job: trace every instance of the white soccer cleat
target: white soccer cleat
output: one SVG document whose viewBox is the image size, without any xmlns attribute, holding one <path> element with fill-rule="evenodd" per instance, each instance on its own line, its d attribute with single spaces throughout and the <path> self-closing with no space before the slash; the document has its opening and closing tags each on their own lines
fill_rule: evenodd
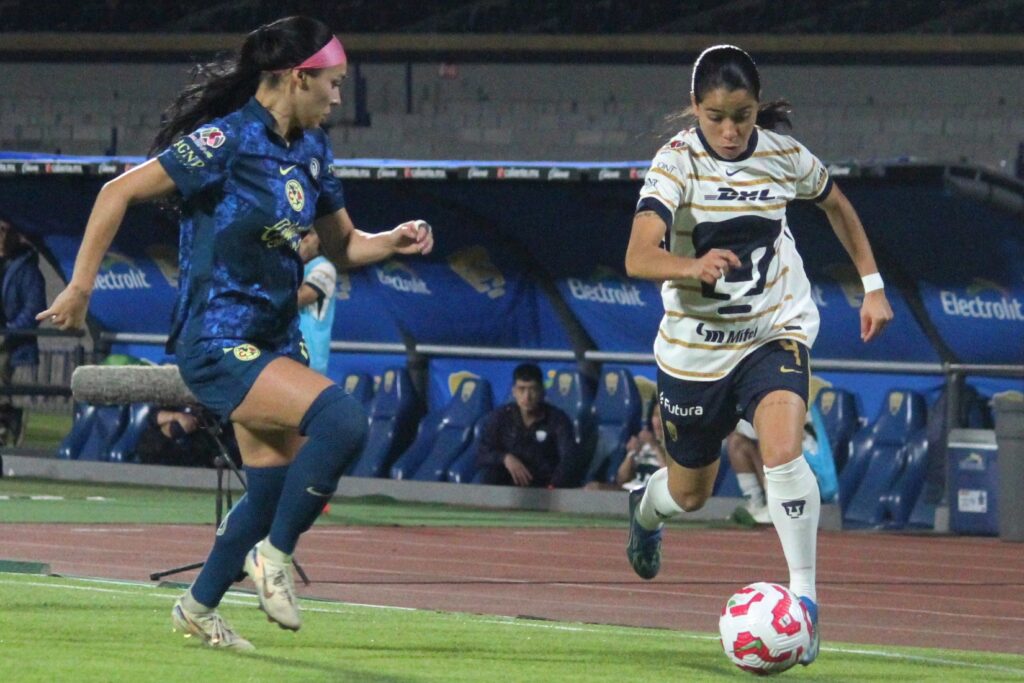
<svg viewBox="0 0 1024 683">
<path fill-rule="evenodd" d="M 281 628 L 297 631 L 301 626 L 301 618 L 296 597 L 291 562 L 279 563 L 269 559 L 260 553 L 261 542 L 246 554 L 244 570 L 254 582 L 261 609 L 267 616 L 269 620 L 278 624 Z"/>
<path fill-rule="evenodd" d="M 174 631 L 184 633 L 186 638 L 197 635 L 209 647 L 231 649 L 242 651 L 254 651 L 254 647 L 250 642 L 236 633 L 219 614 L 216 610 L 206 613 L 195 613 L 188 610 L 181 604 L 183 599 L 179 598 L 172 609 L 172 622 Z"/>
</svg>

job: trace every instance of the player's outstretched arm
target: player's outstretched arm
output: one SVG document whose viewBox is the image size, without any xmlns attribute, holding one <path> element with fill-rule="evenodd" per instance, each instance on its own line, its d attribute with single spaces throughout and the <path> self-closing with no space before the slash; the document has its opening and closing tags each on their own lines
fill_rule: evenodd
<svg viewBox="0 0 1024 683">
<path fill-rule="evenodd" d="M 667 228 L 665 221 L 654 211 L 640 211 L 634 217 L 630 238 L 625 257 L 625 268 L 629 277 L 657 281 L 688 279 L 697 279 L 711 285 L 733 267 L 741 267 L 741 262 L 731 250 L 711 249 L 699 258 L 688 258 L 673 254 L 661 247 Z"/>
<path fill-rule="evenodd" d="M 381 261 L 395 254 L 429 254 L 433 247 L 433 235 L 431 226 L 423 220 L 415 220 L 402 223 L 391 230 L 379 233 L 369 233 L 356 229 L 346 209 L 341 209 L 318 219 L 313 225 L 320 239 L 323 252 L 339 269 L 349 269 Z"/>
<path fill-rule="evenodd" d="M 829 195 L 819 203 L 819 207 L 825 212 L 835 233 L 852 260 L 861 278 L 879 275 L 871 247 L 859 217 L 852 205 L 837 185 L 833 185 Z M 893 313 L 883 289 L 879 288 L 866 292 L 860 312 L 861 337 L 866 343 L 877 337 L 893 318 Z"/>
<path fill-rule="evenodd" d="M 156 159 L 152 159 L 106 183 L 98 194 L 87 222 L 82 242 L 76 257 L 72 276 L 66 287 L 54 300 L 51 306 L 37 315 L 36 320 L 49 320 L 60 329 L 78 329 L 83 327 L 94 282 L 102 260 L 120 227 L 127 209 L 131 205 L 151 200 L 171 193 L 175 188 L 174 182 Z"/>
</svg>

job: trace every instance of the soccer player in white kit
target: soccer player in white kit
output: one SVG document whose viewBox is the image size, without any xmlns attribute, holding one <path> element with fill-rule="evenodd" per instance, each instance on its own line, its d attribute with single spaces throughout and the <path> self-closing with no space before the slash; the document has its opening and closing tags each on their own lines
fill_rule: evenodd
<svg viewBox="0 0 1024 683">
<path fill-rule="evenodd" d="M 786 205 L 793 199 L 814 200 L 823 211 L 863 279 L 865 295 L 860 313 L 862 341 L 873 340 L 893 317 L 872 252 L 859 217 L 819 160 L 797 141 L 770 129 L 788 121 L 785 101 L 760 103 L 760 75 L 750 55 L 735 46 L 719 45 L 704 50 L 693 67 L 690 110 L 697 125 L 679 133 L 656 154 L 640 194 L 624 265 L 630 276 L 661 282 L 664 313 L 654 345 L 658 371 L 658 392 L 669 459 L 667 467 L 654 474 L 646 487 L 630 494 L 630 531 L 626 554 L 637 574 L 649 580 L 660 570 L 662 522 L 670 517 L 701 508 L 711 493 L 719 466 L 720 443 L 742 416 L 752 423 L 760 437 L 769 511 L 790 570 L 790 589 L 801 599 L 813 624 L 812 645 L 800 660 L 805 666 L 816 658 L 819 646 L 815 581 L 816 537 L 821 500 L 816 480 L 801 451 L 808 393 L 809 355 L 820 321 L 795 243 L 786 222 Z"/>
</svg>

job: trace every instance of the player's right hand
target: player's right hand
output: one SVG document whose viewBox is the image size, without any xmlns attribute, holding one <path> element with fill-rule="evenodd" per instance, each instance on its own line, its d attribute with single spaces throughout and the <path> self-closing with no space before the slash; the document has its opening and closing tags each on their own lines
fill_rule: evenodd
<svg viewBox="0 0 1024 683">
<path fill-rule="evenodd" d="M 51 306 L 37 315 L 36 320 L 41 322 L 48 321 L 60 330 L 80 329 L 84 327 L 89 302 L 90 294 L 73 284 L 69 284 L 54 300 Z"/>
<path fill-rule="evenodd" d="M 731 268 L 741 268 L 741 261 L 732 251 L 721 249 L 712 249 L 700 257 L 691 261 L 686 276 L 694 279 L 698 279 L 707 284 L 712 285 L 720 278 L 725 276 Z"/>
</svg>

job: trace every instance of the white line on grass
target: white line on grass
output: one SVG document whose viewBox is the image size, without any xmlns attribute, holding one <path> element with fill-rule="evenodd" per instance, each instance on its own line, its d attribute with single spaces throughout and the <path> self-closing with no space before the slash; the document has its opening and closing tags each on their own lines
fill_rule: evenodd
<svg viewBox="0 0 1024 683">
<path fill-rule="evenodd" d="M 983 664 L 943 658 L 855 648 L 822 646 L 822 651 L 917 662 L 928 664 L 962 667 L 1020 675 L 1024 674 L 1024 669 L 991 664 Z M 163 599 L 177 599 L 177 594 L 156 593 L 159 587 L 126 581 L 78 578 L 68 580 L 92 581 L 125 586 L 133 586 L 141 590 L 127 590 L 30 581 L 16 581 L 0 578 L 0 585 L 32 586 L 44 588 L 76 590 L 128 595 L 147 595 Z M 506 619 L 480 619 L 481 623 L 562 631 L 598 633 L 634 633 L 637 627 L 576 625 L 536 622 L 510 618 Z M 719 641 L 717 636 L 684 633 L 659 629 L 644 629 L 653 633 L 681 639 L 705 641 Z M 256 596 L 229 591 L 222 603 L 251 606 L 258 602 Z M 356 603 L 338 602 L 338 606 L 408 611 L 422 611 L 412 608 Z M 304 606 L 303 611 L 332 614 L 350 614 L 351 610 Z"/>
</svg>

